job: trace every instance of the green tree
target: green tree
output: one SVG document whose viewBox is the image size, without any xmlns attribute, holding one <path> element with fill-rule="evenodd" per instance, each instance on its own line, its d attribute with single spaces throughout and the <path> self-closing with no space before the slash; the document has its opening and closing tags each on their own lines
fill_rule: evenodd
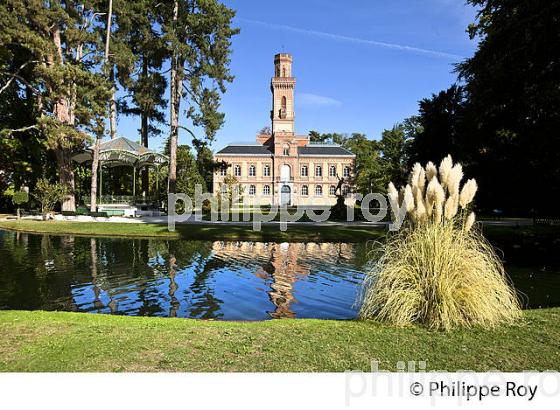
<svg viewBox="0 0 560 410">
<path fill-rule="evenodd" d="M 196 185 L 201 185 L 203 188 L 203 192 L 206 185 L 205 180 L 200 174 L 198 170 L 197 162 L 191 151 L 190 147 L 186 145 L 181 145 L 177 147 L 177 191 L 188 195 L 194 199 L 195 189 Z"/>
<path fill-rule="evenodd" d="M 167 101 L 164 96 L 167 84 L 163 68 L 163 64 L 168 55 L 165 40 L 161 33 L 158 25 L 164 11 L 163 4 L 155 0 L 141 0 L 132 2 L 124 2 L 116 17 L 116 28 L 113 35 L 115 48 L 115 66 L 119 83 L 128 91 L 118 102 L 119 112 L 125 115 L 140 116 L 140 141 L 143 146 L 148 147 L 150 138 L 161 135 L 162 131 L 161 126 L 165 124 L 165 117 L 164 110 L 167 106 Z M 149 183 L 147 167 L 142 170 L 142 191 L 147 192 Z"/>
<path fill-rule="evenodd" d="M 385 180 L 383 185 L 386 186 L 390 180 L 397 186 L 402 185 L 406 182 L 408 171 L 407 165 L 410 140 L 410 136 L 407 132 L 407 129 L 403 123 L 395 124 L 392 129 L 383 131 L 379 145 L 382 155 L 381 161 L 382 161 L 383 172 Z"/>
<path fill-rule="evenodd" d="M 22 65 L 30 70 L 28 80 L 20 76 L 18 70 L 8 73 L 7 77 L 22 84 L 32 96 L 34 116 L 29 127 L 40 131 L 45 137 L 47 147 L 54 152 L 57 163 L 60 183 L 65 187 L 66 196 L 62 205 L 63 210 L 75 210 L 73 165 L 71 157 L 74 151 L 82 147 L 89 134 L 102 134 L 104 126 L 105 104 L 108 98 L 109 87 L 99 69 L 102 55 L 99 39 L 94 30 L 99 18 L 95 1 L 86 4 L 70 1 L 52 1 L 47 3 L 36 0 L 24 1 L 6 0 L 0 8 L 0 44 L 3 67 L 14 65 L 9 63 L 24 56 L 26 60 Z"/>
<path fill-rule="evenodd" d="M 197 139 L 192 129 L 178 123 L 184 95 L 189 104 L 185 111 L 185 117 L 196 127 L 203 127 L 206 140 L 212 141 L 216 132 L 223 124 L 224 115 L 218 111 L 221 96 L 226 90 L 226 83 L 234 80 L 229 70 L 231 47 L 231 37 L 238 33 L 238 29 L 232 27 L 232 22 L 235 12 L 216 0 L 176 0 L 163 5 L 161 25 L 167 41 L 170 66 L 170 148 L 169 179 L 169 192 L 176 192 L 176 159 L 179 128 L 187 130 L 193 139 Z"/>
<path fill-rule="evenodd" d="M 365 134 L 357 133 L 353 133 L 350 137 L 345 140 L 342 145 L 356 155 L 355 163 L 354 178 L 352 182 L 355 186 L 356 191 L 364 195 L 373 192 L 383 192 L 385 188 L 382 164 L 380 158 L 380 151 L 378 142 L 367 138 Z"/>
<path fill-rule="evenodd" d="M 449 154 L 455 159 L 464 164 L 468 162 L 470 152 L 467 148 L 470 143 L 466 137 L 468 126 L 466 107 L 467 101 L 463 87 L 454 85 L 448 89 L 433 95 L 429 98 L 422 99 L 419 103 L 419 113 L 418 117 L 412 117 L 416 124 L 410 131 L 411 137 L 409 165 L 418 162 L 424 165 L 429 161 L 437 162 Z"/>
<path fill-rule="evenodd" d="M 322 134 L 316 131 L 313 130 L 309 132 L 309 138 L 310 142 L 317 143 L 323 143 L 327 142 L 328 135 L 326 134 Z"/>
<path fill-rule="evenodd" d="M 499 208 L 517 213 L 536 208 L 545 212 L 558 212 L 547 198 L 560 196 L 560 134 L 560 89 L 557 84 L 560 74 L 560 2 L 555 0 L 470 0 L 467 2 L 479 9 L 477 21 L 469 26 L 469 36 L 478 41 L 476 53 L 458 66 L 458 72 L 465 85 L 468 97 L 469 123 L 474 125 L 472 131 L 462 129 L 471 147 L 466 147 L 472 158 L 473 173 L 480 185 L 479 204 L 490 209 Z M 547 192 L 547 195 L 536 196 L 529 202 L 519 202 L 519 186 L 531 187 L 533 192 Z"/>
<path fill-rule="evenodd" d="M 196 163 L 199 173 L 204 180 L 207 193 L 212 191 L 214 173 L 221 167 L 225 164 L 221 163 L 216 163 L 213 157 L 213 153 L 204 141 L 198 141 L 196 140 L 192 142 L 195 144 L 196 156 Z"/>
<path fill-rule="evenodd" d="M 224 179 L 223 183 L 220 184 L 220 190 L 218 194 L 218 199 L 221 209 L 221 203 L 225 198 L 228 202 L 228 208 L 231 209 L 234 203 L 237 203 L 241 201 L 244 190 L 243 186 L 239 182 L 239 181 L 236 177 L 231 175 L 227 175 Z"/>
<path fill-rule="evenodd" d="M 41 178 L 37 183 L 31 195 L 36 198 L 41 205 L 41 211 L 44 219 L 46 219 L 47 214 L 52 212 L 57 203 L 62 202 L 67 195 L 67 187 L 60 183 L 51 183 L 47 178 Z"/>
</svg>

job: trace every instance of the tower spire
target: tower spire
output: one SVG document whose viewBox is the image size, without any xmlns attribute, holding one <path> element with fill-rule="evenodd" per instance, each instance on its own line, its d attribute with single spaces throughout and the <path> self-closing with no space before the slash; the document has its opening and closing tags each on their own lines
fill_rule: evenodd
<svg viewBox="0 0 560 410">
<path fill-rule="evenodd" d="M 295 131 L 294 122 L 295 117 L 294 108 L 294 97 L 295 79 L 292 75 L 292 55 L 285 53 L 280 53 L 275 55 L 274 61 L 275 71 L 274 76 L 271 81 L 271 89 L 273 98 L 271 115 L 272 125 L 272 130 L 273 134 L 280 132 L 294 135 Z"/>
</svg>

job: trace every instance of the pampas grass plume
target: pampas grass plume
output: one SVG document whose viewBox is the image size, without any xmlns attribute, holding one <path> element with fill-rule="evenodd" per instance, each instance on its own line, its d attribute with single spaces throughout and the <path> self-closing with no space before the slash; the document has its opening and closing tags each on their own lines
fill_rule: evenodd
<svg viewBox="0 0 560 410">
<path fill-rule="evenodd" d="M 475 222 L 475 213 L 473 212 L 471 212 L 467 218 L 465 222 L 465 224 L 464 228 L 466 232 L 470 231 L 473 226 Z"/>
<path fill-rule="evenodd" d="M 477 191 L 477 184 L 475 179 L 469 179 L 464 185 L 461 191 L 459 201 L 460 206 L 464 209 L 469 204 L 472 202 Z"/>
<path fill-rule="evenodd" d="M 455 164 L 452 168 L 449 175 L 448 180 L 447 186 L 448 190 L 451 195 L 459 194 L 459 189 L 460 183 L 463 177 L 463 172 L 461 164 Z"/>
<path fill-rule="evenodd" d="M 444 213 L 445 219 L 450 220 L 454 218 L 457 213 L 458 209 L 458 195 L 454 194 L 449 196 L 445 204 Z"/>
<path fill-rule="evenodd" d="M 439 167 L 439 171 L 441 184 L 445 187 L 448 185 L 448 182 L 451 171 L 453 164 L 452 160 L 451 155 L 448 155 L 447 157 L 442 160 Z"/>
<path fill-rule="evenodd" d="M 411 214 L 414 209 L 414 197 L 412 191 L 412 189 L 410 185 L 408 185 L 405 187 L 403 200 L 406 207 L 407 212 Z"/>
<path fill-rule="evenodd" d="M 437 169 L 437 167 L 431 162 L 432 161 L 428 162 L 425 169 L 426 171 L 426 177 L 427 181 L 431 181 L 433 177 L 436 177 L 438 172 Z"/>
</svg>

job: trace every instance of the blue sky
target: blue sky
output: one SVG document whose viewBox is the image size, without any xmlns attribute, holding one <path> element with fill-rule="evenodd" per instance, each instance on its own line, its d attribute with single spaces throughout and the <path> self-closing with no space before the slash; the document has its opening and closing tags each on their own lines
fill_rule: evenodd
<svg viewBox="0 0 560 410">
<path fill-rule="evenodd" d="M 343 133 L 360 132 L 378 140 L 383 130 L 417 112 L 419 100 L 448 87 L 456 80 L 452 65 L 475 53 L 476 43 L 470 40 L 465 30 L 475 17 L 475 10 L 460 0 L 344 0 L 289 0 L 277 1 L 247 0 L 225 0 L 225 4 L 238 11 L 233 24 L 242 30 L 234 39 L 231 69 L 235 77 L 222 101 L 222 111 L 226 114 L 224 127 L 218 132 L 212 148 L 216 150 L 232 142 L 254 142 L 256 131 L 268 124 L 271 99 L 269 84 L 273 71 L 273 55 L 281 51 L 293 54 L 293 75 L 297 78 L 295 104 L 297 134 L 305 134 L 312 130 Z M 118 133 L 138 141 L 139 118 L 119 118 Z M 161 148 L 163 138 L 150 139 L 150 147 Z M 191 138 L 183 131 L 180 136 L 180 144 L 188 144 Z M 199 129 L 195 134 L 204 135 Z"/>
</svg>

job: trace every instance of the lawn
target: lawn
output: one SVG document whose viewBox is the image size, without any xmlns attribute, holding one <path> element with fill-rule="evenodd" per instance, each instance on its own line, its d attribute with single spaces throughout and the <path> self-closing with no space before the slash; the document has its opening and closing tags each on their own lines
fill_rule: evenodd
<svg viewBox="0 0 560 410">
<path fill-rule="evenodd" d="M 369 371 L 371 360 L 378 360 L 382 369 L 395 370 L 398 361 L 427 361 L 427 370 L 519 371 L 526 370 L 560 370 L 560 308 L 525 311 L 522 323 L 493 330 L 472 329 L 452 331 L 448 333 L 429 331 L 419 327 L 397 328 L 373 322 L 292 319 L 257 322 L 228 322 L 138 317 L 114 316 L 95 314 L 56 312 L 0 311 L 0 371 L 184 371 L 205 372 L 228 371 L 333 371 L 358 370 Z"/>
<path fill-rule="evenodd" d="M 177 224 L 175 232 L 169 232 L 166 224 L 117 223 L 75 222 L 53 221 L 12 220 L 8 221 L 0 221 L 0 229 L 16 230 L 35 233 L 64 234 L 95 236 L 139 237 L 150 238 L 154 237 L 172 239 L 211 240 L 247 240 L 281 242 L 288 241 L 295 242 L 299 241 L 324 242 L 334 241 L 341 242 L 358 242 L 379 238 L 385 233 L 383 228 L 371 228 L 362 226 L 322 225 L 305 224 L 301 225 L 289 225 L 287 231 L 281 232 L 279 225 L 262 225 L 261 231 L 254 231 L 251 224 L 240 225 L 232 223 L 222 224 Z"/>
</svg>

